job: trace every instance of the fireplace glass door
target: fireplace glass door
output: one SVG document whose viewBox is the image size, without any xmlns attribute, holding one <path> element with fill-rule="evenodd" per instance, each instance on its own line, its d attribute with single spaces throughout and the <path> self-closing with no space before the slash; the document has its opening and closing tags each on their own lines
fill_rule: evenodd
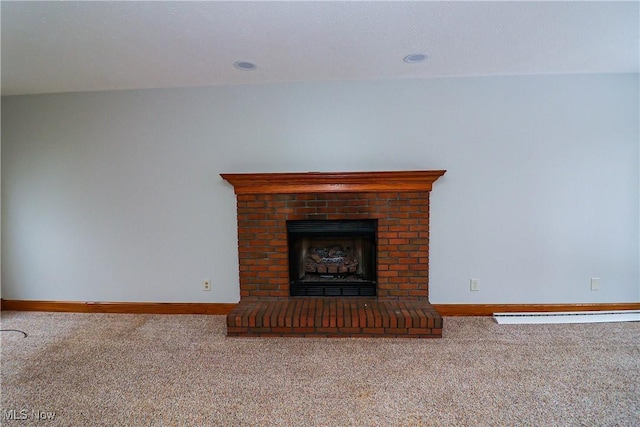
<svg viewBox="0 0 640 427">
<path fill-rule="evenodd" d="M 376 296 L 376 240 L 377 220 L 303 220 L 287 222 L 290 276 L 290 296 Z"/>
</svg>

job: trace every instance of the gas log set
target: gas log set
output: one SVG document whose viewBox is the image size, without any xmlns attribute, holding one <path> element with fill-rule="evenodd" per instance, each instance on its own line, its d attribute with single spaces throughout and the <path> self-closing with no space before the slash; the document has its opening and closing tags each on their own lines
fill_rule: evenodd
<svg viewBox="0 0 640 427">
<path fill-rule="evenodd" d="M 355 255 L 351 247 L 344 248 L 341 246 L 334 246 L 329 248 L 317 248 L 313 247 L 308 249 L 308 255 L 305 261 L 305 272 L 313 274 L 326 274 L 330 275 L 356 273 L 358 267 L 359 261 Z"/>
</svg>

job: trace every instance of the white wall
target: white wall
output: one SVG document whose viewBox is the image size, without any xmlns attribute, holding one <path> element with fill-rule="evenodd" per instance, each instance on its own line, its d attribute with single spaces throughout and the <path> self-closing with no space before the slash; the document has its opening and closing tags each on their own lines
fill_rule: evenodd
<svg viewBox="0 0 640 427">
<path fill-rule="evenodd" d="M 234 193 L 232 187 L 218 176 L 225 172 L 345 171 L 421 169 L 448 169 L 447 174 L 435 183 L 431 201 L 431 301 L 435 303 L 548 303 L 640 301 L 639 230 L 639 131 L 638 74 L 472 78 L 247 86 L 6 97 L 2 99 L 2 298 L 9 299 L 99 301 L 232 302 L 239 301 Z M 590 277 L 601 277 L 601 290 L 593 293 L 589 288 Z M 469 278 L 480 278 L 480 292 L 469 292 Z M 202 292 L 201 280 L 212 278 L 214 291 Z"/>
</svg>

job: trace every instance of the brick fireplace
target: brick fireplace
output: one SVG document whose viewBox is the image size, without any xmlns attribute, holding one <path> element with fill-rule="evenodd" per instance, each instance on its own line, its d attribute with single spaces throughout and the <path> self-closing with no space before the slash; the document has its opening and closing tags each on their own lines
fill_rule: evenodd
<svg viewBox="0 0 640 427">
<path fill-rule="evenodd" d="M 387 172 L 239 174 L 221 174 L 223 178 L 233 185 L 237 198 L 237 215 L 240 291 L 241 301 L 227 318 L 228 336 L 290 336 L 313 335 L 336 336 L 393 336 L 440 337 L 442 332 L 442 319 L 429 302 L 428 272 L 429 266 L 429 194 L 433 184 L 445 171 L 391 171 Z M 333 221 L 369 221 L 375 225 L 375 277 L 372 294 L 333 294 L 327 292 L 302 296 L 292 296 L 291 253 L 288 225 L 300 221 L 325 223 Z M 339 275 L 323 274 L 320 280 L 329 284 Z M 342 253 L 341 263 L 348 256 Z"/>
</svg>

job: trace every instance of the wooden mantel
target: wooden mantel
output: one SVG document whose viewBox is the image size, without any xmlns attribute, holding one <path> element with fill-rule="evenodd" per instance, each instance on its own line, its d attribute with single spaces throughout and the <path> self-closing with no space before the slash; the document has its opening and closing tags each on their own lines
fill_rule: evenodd
<svg viewBox="0 0 640 427">
<path fill-rule="evenodd" d="M 398 191 L 404 192 L 423 191 L 431 191 L 433 183 L 447 171 L 443 170 L 425 170 L 423 171 L 388 171 L 366 172 L 319 172 L 297 173 L 259 173 L 221 174 L 221 177 L 233 185 L 236 194 L 280 194 L 303 193 L 352 192 L 375 192 Z"/>
</svg>

